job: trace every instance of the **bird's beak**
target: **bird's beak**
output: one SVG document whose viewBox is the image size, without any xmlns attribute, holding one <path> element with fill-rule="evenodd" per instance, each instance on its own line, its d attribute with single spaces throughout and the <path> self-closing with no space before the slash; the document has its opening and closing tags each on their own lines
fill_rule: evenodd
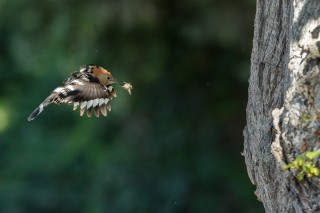
<svg viewBox="0 0 320 213">
<path fill-rule="evenodd" d="M 119 84 L 118 80 L 114 78 L 113 77 L 111 81 L 110 79 L 110 83 L 113 84 Z"/>
<path fill-rule="evenodd" d="M 113 84 L 124 84 L 122 82 L 114 78 L 111 80 L 112 85 Z"/>
</svg>

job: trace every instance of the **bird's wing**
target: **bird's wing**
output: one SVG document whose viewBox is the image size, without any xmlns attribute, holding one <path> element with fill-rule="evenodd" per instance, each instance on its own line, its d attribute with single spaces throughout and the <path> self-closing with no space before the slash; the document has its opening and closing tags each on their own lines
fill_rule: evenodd
<svg viewBox="0 0 320 213">
<path fill-rule="evenodd" d="M 94 109 L 95 116 L 99 116 L 99 109 L 103 115 L 106 116 L 106 108 L 111 112 L 111 107 L 109 101 L 114 97 L 116 97 L 116 94 L 114 90 L 112 85 L 104 85 L 100 84 L 99 80 L 92 75 L 79 73 L 75 73 L 73 76 L 64 81 L 64 85 L 55 89 L 52 93 L 51 97 L 52 97 L 51 101 L 58 104 L 63 103 L 74 104 L 74 111 L 80 105 L 80 115 L 82 115 L 87 108 L 87 115 L 91 117 L 91 110 Z"/>
</svg>

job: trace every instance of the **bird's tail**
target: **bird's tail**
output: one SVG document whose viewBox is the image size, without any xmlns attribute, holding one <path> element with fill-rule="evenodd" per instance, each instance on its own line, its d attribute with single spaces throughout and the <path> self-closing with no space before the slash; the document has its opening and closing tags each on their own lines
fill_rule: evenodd
<svg viewBox="0 0 320 213">
<path fill-rule="evenodd" d="M 44 109 L 46 107 L 50 104 L 52 103 L 52 98 L 51 96 L 53 95 L 50 95 L 47 99 L 38 106 L 30 115 L 27 120 L 30 121 L 37 117 Z"/>
</svg>

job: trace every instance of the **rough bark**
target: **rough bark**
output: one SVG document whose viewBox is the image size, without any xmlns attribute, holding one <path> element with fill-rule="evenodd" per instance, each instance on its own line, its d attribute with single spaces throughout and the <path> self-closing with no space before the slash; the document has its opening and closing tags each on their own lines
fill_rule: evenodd
<svg viewBox="0 0 320 213">
<path fill-rule="evenodd" d="M 251 61 L 251 73 L 249 81 L 249 93 L 247 109 L 247 125 L 244 131 L 244 154 L 249 177 L 256 186 L 256 195 L 263 204 L 267 212 L 320 212 L 320 186 L 318 177 L 297 181 L 296 176 L 297 171 L 291 170 L 284 170 L 282 166 L 294 160 L 296 156 L 308 150 L 319 149 L 320 141 L 318 132 L 320 128 L 320 75 L 319 71 L 320 57 L 320 4 L 319 0 L 257 0 L 257 8 L 255 21 L 253 47 Z M 311 119 L 307 122 L 301 122 L 303 115 L 310 115 Z"/>
</svg>

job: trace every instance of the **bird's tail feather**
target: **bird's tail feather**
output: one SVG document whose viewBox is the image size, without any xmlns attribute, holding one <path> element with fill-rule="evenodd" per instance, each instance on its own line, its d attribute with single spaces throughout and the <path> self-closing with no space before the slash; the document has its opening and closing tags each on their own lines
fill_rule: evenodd
<svg viewBox="0 0 320 213">
<path fill-rule="evenodd" d="M 34 119 L 36 117 L 43 111 L 43 107 L 41 108 L 40 106 L 38 107 L 32 112 L 28 118 L 28 121 L 30 121 Z"/>
<path fill-rule="evenodd" d="M 46 107 L 50 104 L 51 104 L 53 99 L 52 100 L 52 95 L 50 95 L 47 99 L 38 106 L 30 115 L 27 120 L 30 121 L 37 117 L 44 109 Z"/>
</svg>

